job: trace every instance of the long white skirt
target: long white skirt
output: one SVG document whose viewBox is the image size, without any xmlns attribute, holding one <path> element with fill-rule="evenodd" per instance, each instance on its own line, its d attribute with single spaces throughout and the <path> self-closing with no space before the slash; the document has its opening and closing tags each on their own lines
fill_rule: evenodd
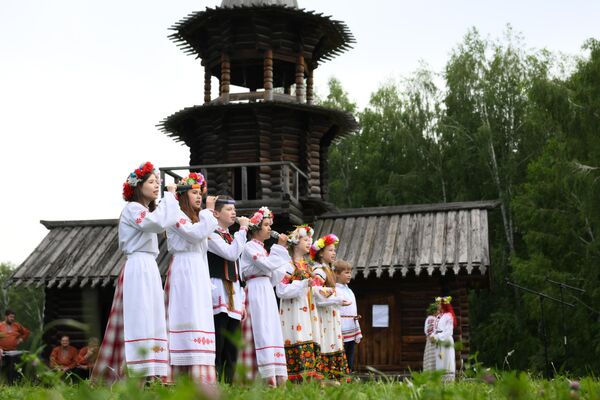
<svg viewBox="0 0 600 400">
<path fill-rule="evenodd" d="M 445 382 L 453 381 L 455 378 L 455 372 L 456 368 L 455 361 L 455 354 L 454 343 L 453 338 L 450 338 L 447 345 L 445 346 L 441 344 L 436 345 L 435 352 L 435 364 L 436 370 L 444 371 L 444 375 L 442 377 L 442 381 Z"/>
<path fill-rule="evenodd" d="M 212 308 L 212 286 L 207 266 L 201 264 L 201 254 L 194 252 L 179 252 L 174 254 L 168 274 L 168 282 L 165 288 L 167 293 L 169 352 L 171 365 L 215 365 L 215 332 Z"/>
<path fill-rule="evenodd" d="M 124 269 L 123 288 L 123 305 L 125 358 L 128 369 L 136 374 L 148 376 L 168 376 L 168 346 L 165 315 L 164 296 L 161 279 L 154 256 L 150 253 L 137 252 L 128 256 Z"/>
<path fill-rule="evenodd" d="M 268 378 L 276 376 L 287 377 L 287 371 L 284 344 L 281 328 L 281 323 L 275 295 L 273 287 L 268 277 L 257 277 L 247 281 L 247 286 L 248 306 L 250 310 L 258 370 L 262 378 Z"/>
</svg>

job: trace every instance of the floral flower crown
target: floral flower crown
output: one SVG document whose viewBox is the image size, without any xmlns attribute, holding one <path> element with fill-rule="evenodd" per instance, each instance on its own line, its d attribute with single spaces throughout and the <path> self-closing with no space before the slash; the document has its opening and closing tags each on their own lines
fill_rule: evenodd
<svg viewBox="0 0 600 400">
<path fill-rule="evenodd" d="M 267 207 L 263 206 L 253 214 L 253 215 L 250 219 L 250 224 L 249 222 L 250 227 L 255 229 L 259 227 L 264 218 L 269 218 L 273 220 L 274 220 L 274 215 L 271 210 Z"/>
<path fill-rule="evenodd" d="M 289 233 L 288 238 L 288 243 L 293 246 L 296 246 L 301 238 L 306 237 L 310 237 L 312 238 L 314 234 L 314 230 L 309 226 L 305 224 L 306 225 L 302 225 L 296 226 L 295 230 Z"/>
<path fill-rule="evenodd" d="M 134 193 L 134 189 L 143 179 L 147 175 L 153 173 L 158 177 L 160 175 L 151 162 L 147 162 L 139 166 L 139 167 L 129 174 L 123 186 L 123 197 L 125 201 L 132 201 Z"/>
<path fill-rule="evenodd" d="M 452 300 L 452 298 L 451 296 L 447 296 L 445 297 L 436 297 L 435 299 L 435 303 L 438 304 L 450 304 Z"/>
<path fill-rule="evenodd" d="M 316 260 L 316 256 L 318 252 L 327 246 L 332 244 L 336 247 L 339 242 L 339 238 L 334 234 L 329 234 L 314 242 L 311 247 L 310 252 L 310 256 L 312 260 Z"/>
<path fill-rule="evenodd" d="M 200 173 L 192 172 L 188 176 L 181 179 L 177 184 L 177 186 L 190 186 L 194 189 L 201 189 L 201 193 L 204 194 L 207 192 L 207 183 L 204 176 Z"/>
</svg>

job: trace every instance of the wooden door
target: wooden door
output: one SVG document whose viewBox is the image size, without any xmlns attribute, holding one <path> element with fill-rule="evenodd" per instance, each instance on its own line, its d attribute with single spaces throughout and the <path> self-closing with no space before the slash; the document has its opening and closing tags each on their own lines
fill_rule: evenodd
<svg viewBox="0 0 600 400">
<path fill-rule="evenodd" d="M 360 321 L 363 335 L 363 339 L 356 349 L 354 370 L 362 371 L 366 371 L 366 365 L 382 371 L 388 371 L 397 369 L 395 366 L 399 363 L 401 354 L 400 343 L 400 316 L 399 309 L 396 304 L 395 294 L 389 293 L 370 293 L 362 297 L 358 303 L 358 313 L 363 317 Z M 388 327 L 373 327 L 373 305 L 388 305 L 389 309 L 388 320 Z"/>
</svg>

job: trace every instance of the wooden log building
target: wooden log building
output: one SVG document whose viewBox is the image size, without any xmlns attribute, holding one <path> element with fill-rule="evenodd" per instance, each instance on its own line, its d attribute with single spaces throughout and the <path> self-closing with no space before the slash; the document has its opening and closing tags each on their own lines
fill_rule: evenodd
<svg viewBox="0 0 600 400">
<path fill-rule="evenodd" d="M 420 368 L 425 340 L 422 331 L 425 308 L 435 296 L 451 294 L 460 324 L 454 335 L 466 345 L 457 358 L 463 358 L 469 351 L 468 289 L 487 286 L 489 262 L 487 212 L 497 204 L 489 201 L 339 210 L 328 201 L 327 153 L 331 142 L 357 129 L 357 124 L 351 114 L 314 105 L 313 78 L 318 65 L 347 50 L 354 40 L 345 24 L 323 15 L 299 9 L 296 0 L 224 0 L 222 6 L 191 14 L 171 28 L 175 31 L 170 37 L 188 53 L 200 59 L 204 69 L 204 104 L 185 108 L 162 120 L 158 125 L 161 131 L 190 147 L 190 166 L 160 168 L 163 180 L 176 180 L 189 170 L 200 171 L 206 176 L 211 194 L 231 194 L 236 199 L 239 213 L 247 215 L 265 204 L 276 213 L 275 230 L 286 231 L 301 223 L 313 223 L 317 236 L 335 232 L 341 239 L 338 257 L 353 263 L 355 276 L 352 286 L 357 298 L 365 339 L 358 349 L 355 365 L 359 370 L 371 366 L 384 371 L 401 371 Z M 116 279 L 126 259 L 118 249 L 116 220 L 41 221 L 50 232 L 11 277 L 12 284 L 44 286 L 46 296 L 44 318 L 46 323 L 61 318 L 70 318 L 89 324 L 87 334 L 62 325 L 46 333 L 45 341 L 53 345 L 58 334 L 69 333 L 76 345 L 83 345 L 87 335 L 102 336 L 109 315 Z M 159 235 L 160 254 L 157 260 L 161 274 L 165 275 L 169 260 L 164 235 Z M 218 95 L 213 98 L 211 92 L 211 76 L 219 78 Z M 246 88 L 245 92 L 231 93 L 230 85 Z"/>
</svg>

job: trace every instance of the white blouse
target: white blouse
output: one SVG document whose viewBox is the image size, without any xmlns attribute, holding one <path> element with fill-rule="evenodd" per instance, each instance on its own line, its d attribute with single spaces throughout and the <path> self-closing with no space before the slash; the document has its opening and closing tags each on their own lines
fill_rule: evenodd
<svg viewBox="0 0 600 400">
<path fill-rule="evenodd" d="M 170 253 L 183 252 L 196 252 L 205 254 L 207 250 L 207 240 L 211 233 L 215 230 L 218 225 L 217 221 L 213 214 L 212 210 L 205 209 L 199 212 L 199 222 L 193 224 L 191 220 L 183 211 L 179 210 L 177 223 L 167 229 L 168 243 L 168 250 Z"/>
<path fill-rule="evenodd" d="M 154 211 L 150 212 L 146 207 L 136 202 L 128 202 L 121 214 L 118 228 L 119 248 L 126 256 L 136 252 L 147 252 L 153 254 L 156 258 L 159 253 L 157 234 L 162 232 L 169 227 L 175 225 L 180 211 L 179 204 L 172 193 L 166 192 L 162 200 Z"/>
</svg>

